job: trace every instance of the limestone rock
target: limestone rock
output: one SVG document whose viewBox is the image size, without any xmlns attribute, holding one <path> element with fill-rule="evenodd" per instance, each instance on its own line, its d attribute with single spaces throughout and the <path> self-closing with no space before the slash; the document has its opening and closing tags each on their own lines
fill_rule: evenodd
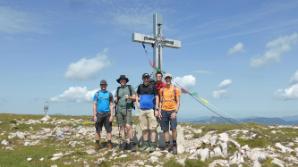
<svg viewBox="0 0 298 167">
<path fill-rule="evenodd" d="M 275 157 L 272 161 L 272 164 L 274 164 L 280 167 L 284 167 L 284 162 L 276 158 Z"/>
<path fill-rule="evenodd" d="M 1 141 L 1 145 L 7 146 L 9 143 L 8 141 L 4 139 L 4 140 Z"/>
<path fill-rule="evenodd" d="M 89 149 L 85 151 L 86 153 L 90 155 L 95 154 L 96 154 L 96 151 L 93 149 Z"/>
<path fill-rule="evenodd" d="M 280 143 L 276 143 L 275 146 L 275 147 L 279 148 L 282 153 L 290 152 L 294 151 L 294 150 L 288 147 L 284 146 Z"/>
<path fill-rule="evenodd" d="M 198 151 L 198 155 L 199 155 L 201 160 L 204 161 L 208 159 L 209 157 L 209 149 L 207 148 L 203 149 L 199 149 Z"/>
</svg>

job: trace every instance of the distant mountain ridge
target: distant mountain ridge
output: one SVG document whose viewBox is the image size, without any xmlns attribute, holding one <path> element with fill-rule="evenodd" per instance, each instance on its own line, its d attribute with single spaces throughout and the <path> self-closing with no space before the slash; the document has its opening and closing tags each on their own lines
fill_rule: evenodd
<svg viewBox="0 0 298 167">
<path fill-rule="evenodd" d="M 297 116 L 285 117 L 250 117 L 237 119 L 229 118 L 224 119 L 220 117 L 210 116 L 212 117 L 207 117 L 189 118 L 183 118 L 179 119 L 179 122 L 187 122 L 201 124 L 216 124 L 237 123 L 255 123 L 267 125 L 298 125 L 298 114 Z"/>
</svg>

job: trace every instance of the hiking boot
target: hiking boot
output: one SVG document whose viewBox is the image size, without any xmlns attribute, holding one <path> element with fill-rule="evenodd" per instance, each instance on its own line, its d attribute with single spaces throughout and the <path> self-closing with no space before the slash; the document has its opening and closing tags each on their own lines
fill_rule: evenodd
<svg viewBox="0 0 298 167">
<path fill-rule="evenodd" d="M 129 148 L 132 152 L 136 152 L 136 144 L 133 142 L 131 142 L 128 147 L 129 147 Z"/>
<path fill-rule="evenodd" d="M 168 143 L 167 142 L 163 148 L 163 150 L 165 150 L 169 152 L 171 152 L 172 149 L 170 144 Z"/>
<path fill-rule="evenodd" d="M 95 150 L 99 150 L 101 147 L 99 143 L 96 143 L 95 146 Z"/>
<path fill-rule="evenodd" d="M 172 149 L 172 153 L 176 155 L 177 153 L 177 145 L 173 145 Z"/>
<path fill-rule="evenodd" d="M 120 145 L 120 149 L 122 150 L 126 150 L 127 148 L 127 143 L 126 142 L 122 142 Z"/>
<path fill-rule="evenodd" d="M 148 142 L 144 142 L 142 146 L 140 148 L 141 151 L 144 151 L 148 149 L 149 147 L 149 143 Z"/>
<path fill-rule="evenodd" d="M 150 145 L 148 149 L 149 153 L 151 153 L 155 151 L 156 151 L 156 143 L 150 143 Z"/>
<path fill-rule="evenodd" d="M 113 147 L 112 143 L 107 143 L 107 147 L 108 149 L 112 149 Z"/>
</svg>

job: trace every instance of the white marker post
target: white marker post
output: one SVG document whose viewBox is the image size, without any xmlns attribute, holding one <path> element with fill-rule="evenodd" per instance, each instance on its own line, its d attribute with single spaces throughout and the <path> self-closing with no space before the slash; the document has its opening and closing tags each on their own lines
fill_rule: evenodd
<svg viewBox="0 0 298 167">
<path fill-rule="evenodd" d="M 162 48 L 165 47 L 176 48 L 180 48 L 181 46 L 181 41 L 178 40 L 166 39 L 162 36 L 162 20 L 161 16 L 156 13 L 153 16 L 153 30 L 154 36 L 151 36 L 138 33 L 134 33 L 132 34 L 132 38 L 133 42 L 139 42 L 141 43 L 150 44 L 154 46 L 154 53 L 153 57 L 154 61 L 153 64 L 157 69 L 162 70 Z"/>
</svg>

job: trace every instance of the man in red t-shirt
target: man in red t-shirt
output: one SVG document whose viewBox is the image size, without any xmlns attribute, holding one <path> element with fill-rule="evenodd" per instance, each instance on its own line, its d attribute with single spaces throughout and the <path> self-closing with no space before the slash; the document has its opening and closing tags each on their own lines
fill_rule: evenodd
<svg viewBox="0 0 298 167">
<path fill-rule="evenodd" d="M 162 72 L 158 71 L 158 73 L 157 71 L 155 75 L 156 77 L 156 83 L 155 84 L 156 90 L 158 93 L 160 89 L 166 86 L 166 83 L 162 81 L 163 77 L 163 76 Z"/>
</svg>

